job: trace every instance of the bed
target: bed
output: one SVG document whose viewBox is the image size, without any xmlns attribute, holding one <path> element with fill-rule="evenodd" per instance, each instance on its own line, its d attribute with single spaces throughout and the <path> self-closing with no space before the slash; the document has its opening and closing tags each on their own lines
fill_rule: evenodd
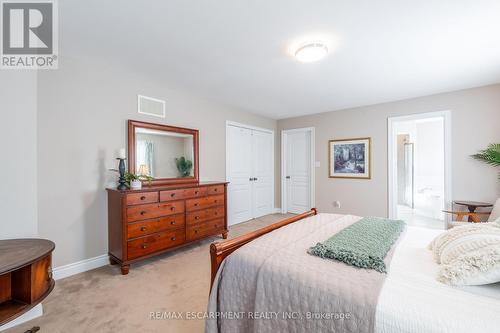
<svg viewBox="0 0 500 333">
<path fill-rule="evenodd" d="M 237 238 L 211 245 L 212 273 L 212 286 L 207 313 L 212 314 L 206 322 L 206 332 L 375 332 L 379 333 L 406 332 L 498 332 L 498 317 L 500 313 L 500 284 L 470 287 L 452 287 L 438 282 L 435 278 L 438 268 L 426 246 L 441 231 L 413 227 L 409 227 L 392 248 L 392 258 L 387 275 L 370 270 L 356 268 L 342 263 L 313 256 L 307 253 L 307 249 L 360 219 L 354 215 L 317 214 L 316 209 Z M 380 276 L 385 277 L 375 298 L 368 286 Z"/>
</svg>

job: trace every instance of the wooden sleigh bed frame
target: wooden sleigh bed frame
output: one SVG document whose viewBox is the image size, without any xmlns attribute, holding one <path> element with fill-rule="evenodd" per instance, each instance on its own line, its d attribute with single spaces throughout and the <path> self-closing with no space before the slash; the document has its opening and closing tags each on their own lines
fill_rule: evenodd
<svg viewBox="0 0 500 333">
<path fill-rule="evenodd" d="M 243 235 L 225 241 L 212 243 L 210 247 L 211 265 L 211 286 L 212 286 L 219 268 L 224 259 L 238 248 L 263 235 L 273 231 L 284 226 L 317 214 L 316 208 L 313 208 L 306 212 L 286 219 Z"/>
</svg>

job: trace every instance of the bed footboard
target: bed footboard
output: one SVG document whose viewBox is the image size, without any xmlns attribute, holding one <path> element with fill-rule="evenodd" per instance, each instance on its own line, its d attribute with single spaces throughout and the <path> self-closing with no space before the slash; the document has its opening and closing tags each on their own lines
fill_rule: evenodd
<svg viewBox="0 0 500 333">
<path fill-rule="evenodd" d="M 310 211 L 297 215 L 262 228 L 241 236 L 225 241 L 212 243 L 210 247 L 211 263 L 211 286 L 212 286 L 216 275 L 222 261 L 235 250 L 249 242 L 261 236 L 286 225 L 317 214 L 316 208 L 312 208 Z"/>
</svg>

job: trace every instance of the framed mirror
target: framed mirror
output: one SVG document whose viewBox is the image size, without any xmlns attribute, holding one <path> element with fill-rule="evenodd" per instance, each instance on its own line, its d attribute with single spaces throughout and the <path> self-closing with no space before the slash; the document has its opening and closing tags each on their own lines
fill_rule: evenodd
<svg viewBox="0 0 500 333">
<path fill-rule="evenodd" d="M 165 125 L 128 120 L 128 168 L 130 173 L 150 176 L 154 178 L 151 184 L 156 185 L 199 182 L 198 150 L 199 136 L 199 130 L 176 127 Z"/>
</svg>

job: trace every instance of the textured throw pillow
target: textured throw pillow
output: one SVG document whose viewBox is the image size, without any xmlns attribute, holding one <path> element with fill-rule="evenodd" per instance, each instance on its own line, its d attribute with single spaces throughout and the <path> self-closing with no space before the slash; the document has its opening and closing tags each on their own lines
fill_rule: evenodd
<svg viewBox="0 0 500 333">
<path fill-rule="evenodd" d="M 461 255 L 459 256 L 448 264 L 442 265 L 438 275 L 438 281 L 451 285 L 459 286 L 464 285 L 482 285 L 500 282 L 500 244 L 498 245 L 489 245 Z"/>
<path fill-rule="evenodd" d="M 438 263 L 448 263 L 458 257 L 458 256 L 492 244 L 500 244 L 500 228 L 486 225 L 486 223 L 479 223 L 465 226 L 461 226 L 453 228 L 439 235 L 430 243 L 428 247 L 433 253 L 434 260 Z"/>
<path fill-rule="evenodd" d="M 438 255 L 438 263 L 447 264 L 458 258 L 460 256 L 491 245 L 500 245 L 500 229 L 495 227 L 493 230 L 484 228 L 479 231 L 475 231 L 471 233 L 465 234 L 458 238 L 453 239 L 448 242 L 442 247 L 440 249 Z"/>
</svg>

